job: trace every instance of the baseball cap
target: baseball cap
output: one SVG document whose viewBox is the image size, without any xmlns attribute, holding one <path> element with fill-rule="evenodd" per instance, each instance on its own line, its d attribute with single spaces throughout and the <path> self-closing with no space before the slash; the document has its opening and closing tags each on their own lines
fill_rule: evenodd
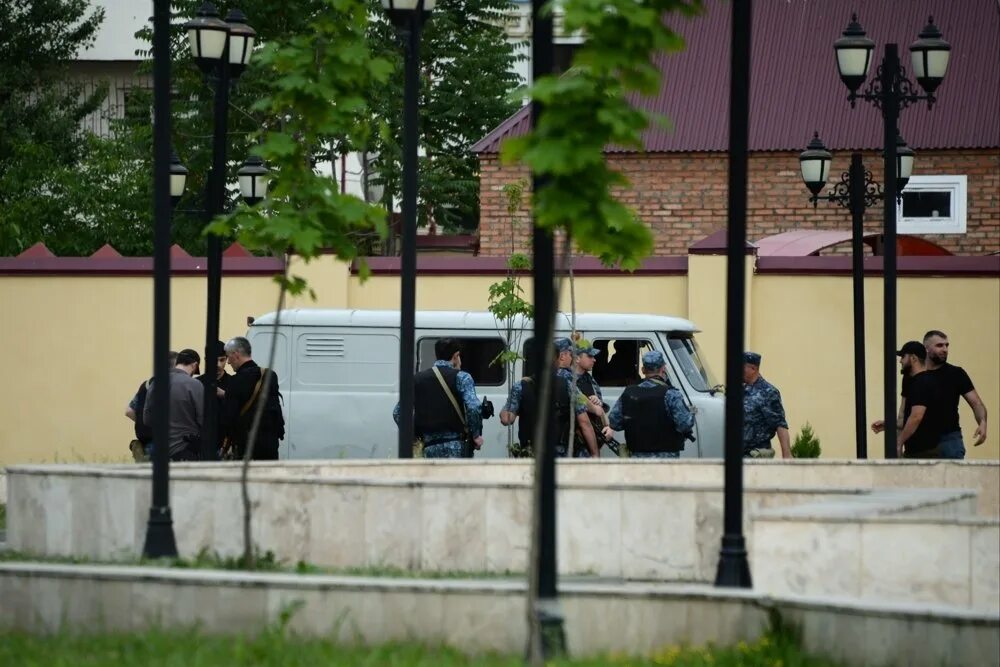
<svg viewBox="0 0 1000 667">
<path fill-rule="evenodd" d="M 744 363 L 757 366 L 760 366 L 762 358 L 760 354 L 750 351 L 745 351 L 743 355 Z"/>
<path fill-rule="evenodd" d="M 895 355 L 900 357 L 906 354 L 913 354 L 922 360 L 926 360 L 926 347 L 921 343 L 917 341 L 907 341 Z"/>
<path fill-rule="evenodd" d="M 642 359 L 643 366 L 645 369 L 654 370 L 662 367 L 666 365 L 665 356 L 658 350 L 652 350 L 643 354 Z"/>
<path fill-rule="evenodd" d="M 562 337 L 554 339 L 554 345 L 556 353 L 559 354 L 566 351 L 573 351 L 573 344 L 569 338 Z"/>
<path fill-rule="evenodd" d="M 597 348 L 592 346 L 591 342 L 587 339 L 581 339 L 576 342 L 576 354 L 586 354 L 592 357 L 596 357 L 601 351 Z"/>
</svg>

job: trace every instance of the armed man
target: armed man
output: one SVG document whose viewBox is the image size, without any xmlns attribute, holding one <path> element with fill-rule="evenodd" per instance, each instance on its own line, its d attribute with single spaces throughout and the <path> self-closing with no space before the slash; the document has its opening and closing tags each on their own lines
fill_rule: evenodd
<svg viewBox="0 0 1000 667">
<path fill-rule="evenodd" d="M 414 434 L 423 442 L 423 457 L 428 458 L 472 458 L 473 450 L 479 450 L 483 445 L 482 428 L 482 416 L 473 378 L 469 373 L 461 370 L 461 350 L 459 342 L 453 338 L 441 338 L 435 344 L 436 360 L 431 368 L 417 373 L 414 378 Z M 393 412 L 393 418 L 398 426 L 400 417 L 400 407 L 398 401 Z"/>
<path fill-rule="evenodd" d="M 666 361 L 661 351 L 654 350 L 645 353 L 642 358 L 642 370 L 645 379 L 639 384 L 627 387 L 608 415 L 609 425 L 603 429 L 605 437 L 612 438 L 613 431 L 624 430 L 626 443 L 631 456 L 637 458 L 654 458 L 659 459 L 678 458 L 684 447 L 684 440 L 690 436 L 694 425 L 694 416 L 684 402 L 681 392 L 670 384 L 666 371 Z"/>
<path fill-rule="evenodd" d="M 590 456 L 599 457 L 595 433 L 587 413 L 587 400 L 578 392 L 571 369 L 573 362 L 573 345 L 569 338 L 557 338 L 554 343 L 555 360 L 551 409 L 554 410 L 557 430 L 556 456 L 565 457 L 569 452 L 570 420 L 575 415 L 575 428 L 581 433 Z M 518 448 L 510 452 L 512 457 L 527 457 L 532 455 L 534 432 L 537 410 L 537 378 L 526 377 L 513 387 L 507 402 L 501 411 L 501 424 L 510 425 L 518 418 Z"/>
<path fill-rule="evenodd" d="M 616 455 L 620 455 L 619 444 L 612 438 L 605 438 L 602 429 L 608 425 L 607 411 L 611 408 L 603 400 L 602 390 L 592 373 L 597 357 L 602 351 L 592 345 L 588 339 L 581 339 L 576 342 L 576 381 L 579 391 L 587 401 L 586 408 L 597 439 L 598 450 L 602 445 L 607 445 Z M 588 451 L 580 433 L 576 443 L 581 456 L 590 456 Z"/>
</svg>

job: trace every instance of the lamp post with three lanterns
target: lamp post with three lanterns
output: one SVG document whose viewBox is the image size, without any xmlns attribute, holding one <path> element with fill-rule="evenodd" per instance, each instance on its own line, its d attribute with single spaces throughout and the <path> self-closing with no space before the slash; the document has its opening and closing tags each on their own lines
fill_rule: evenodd
<svg viewBox="0 0 1000 667">
<path fill-rule="evenodd" d="M 926 94 L 920 96 L 900 62 L 897 43 L 886 44 L 884 56 L 875 76 L 862 93 L 857 91 L 867 78 L 875 43 L 867 37 L 856 16 L 852 15 L 851 22 L 834 45 L 840 78 L 849 90 L 848 99 L 853 109 L 858 99 L 867 101 L 880 110 L 883 118 L 884 142 L 884 264 L 884 386 L 885 458 L 897 458 L 896 409 L 896 376 L 895 365 L 897 300 L 896 295 L 896 199 L 902 189 L 900 182 L 903 166 L 897 153 L 898 121 L 901 110 L 923 99 L 931 109 L 936 100 L 935 93 L 946 73 L 951 48 L 931 18 L 910 48 L 913 71 L 917 81 Z"/>
</svg>

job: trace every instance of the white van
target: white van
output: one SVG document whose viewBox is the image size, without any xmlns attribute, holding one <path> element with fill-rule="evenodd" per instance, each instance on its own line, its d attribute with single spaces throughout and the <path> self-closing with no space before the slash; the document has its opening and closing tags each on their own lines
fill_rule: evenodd
<svg viewBox="0 0 1000 667">
<path fill-rule="evenodd" d="M 285 414 L 286 436 L 280 447 L 280 457 L 290 459 L 395 458 L 399 434 L 391 415 L 398 398 L 399 311 L 295 309 L 263 315 L 252 322 L 247 335 L 256 361 L 277 371 Z M 576 316 L 576 330 L 601 351 L 593 372 L 608 405 L 613 405 L 625 387 L 640 380 L 641 354 L 655 348 L 666 355 L 671 383 L 682 391 L 689 406 L 696 406 L 695 442 L 687 442 L 682 457 L 723 457 L 724 399 L 695 342 L 696 327 L 690 321 L 667 316 L 583 313 Z M 463 368 L 475 378 L 478 397 L 487 396 L 495 405 L 497 416 L 484 422 L 484 445 L 477 457 L 506 457 L 511 433 L 497 418 L 513 384 L 531 367 L 522 359 L 515 363 L 514 372 L 508 375 L 503 365 L 491 363 L 507 345 L 507 335 L 490 312 L 417 311 L 415 332 L 416 370 L 428 369 L 434 361 L 434 342 L 443 337 L 454 337 L 462 342 Z M 530 359 L 533 345 L 531 320 L 515 322 L 517 352 Z M 556 336 L 569 336 L 571 330 L 569 314 L 557 315 Z M 274 362 L 269 359 L 271 343 L 276 344 Z M 601 454 L 615 456 L 606 449 Z"/>
</svg>

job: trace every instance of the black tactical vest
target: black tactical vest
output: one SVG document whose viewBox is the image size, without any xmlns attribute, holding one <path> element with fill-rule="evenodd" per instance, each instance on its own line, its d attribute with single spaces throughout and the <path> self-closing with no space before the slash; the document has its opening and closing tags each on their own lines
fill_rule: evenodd
<svg viewBox="0 0 1000 667">
<path fill-rule="evenodd" d="M 577 385 L 581 393 L 588 398 L 595 395 L 597 393 L 593 383 L 593 377 L 588 373 L 581 373 L 577 379 Z"/>
<path fill-rule="evenodd" d="M 518 438 L 522 447 L 531 448 L 533 441 L 537 410 L 537 385 L 531 377 L 522 379 L 522 392 L 520 405 L 518 411 Z M 558 438 L 556 442 L 564 448 L 568 446 L 569 436 L 570 399 L 568 386 L 563 378 L 553 374 L 552 378 L 553 386 L 553 405 L 555 412 L 555 432 L 552 434 Z"/>
<path fill-rule="evenodd" d="M 462 433 L 465 429 L 463 421 L 459 416 L 432 369 L 418 372 L 414 378 L 415 387 L 414 406 L 414 431 L 417 436 L 435 433 Z M 450 367 L 437 367 L 464 414 L 464 406 L 457 388 L 457 380 L 458 370 Z"/>
<path fill-rule="evenodd" d="M 683 448 L 683 436 L 677 432 L 672 418 L 665 408 L 664 397 L 671 385 L 656 380 L 656 386 L 646 387 L 635 385 L 626 388 L 621 397 L 626 443 L 630 451 L 642 453 L 663 452 L 680 452 Z"/>
</svg>

